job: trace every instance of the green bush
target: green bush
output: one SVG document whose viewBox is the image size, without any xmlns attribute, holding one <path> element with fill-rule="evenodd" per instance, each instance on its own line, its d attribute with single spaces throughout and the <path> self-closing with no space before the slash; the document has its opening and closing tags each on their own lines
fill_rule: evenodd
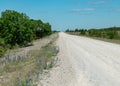
<svg viewBox="0 0 120 86">
<path fill-rule="evenodd" d="M 7 49 L 6 48 L 4 40 L 1 38 L 0 39 L 0 57 L 2 57 L 5 53 Z"/>
<path fill-rule="evenodd" d="M 47 35 L 50 35 L 52 33 L 51 29 L 51 25 L 48 23 L 44 23 L 40 20 L 34 20 L 29 18 L 26 14 L 17 12 L 18 11 L 10 10 L 5 10 L 5 11 L 1 13 L 0 22 L 0 39 L 1 37 L 0 42 L 0 56 L 2 56 L 6 50 L 6 47 L 8 47 L 8 46 L 4 46 L 4 44 L 9 46 L 9 48 L 13 48 L 17 45 L 18 46 L 28 46 L 32 44 L 32 42 L 35 38 L 39 38 L 43 37 Z"/>
<path fill-rule="evenodd" d="M 105 38 L 110 39 L 115 39 L 119 40 L 120 38 L 120 33 L 119 35 L 120 29 L 120 27 L 112 27 L 108 28 L 96 29 L 88 29 L 90 30 L 83 29 L 79 29 L 71 30 L 67 29 L 66 32 L 80 32 L 80 35 L 83 35 L 93 37 Z"/>
<path fill-rule="evenodd" d="M 17 45 L 15 44 L 21 45 L 25 45 L 33 40 L 34 35 L 33 33 L 33 29 L 31 29 L 31 23 L 28 16 L 26 14 L 17 12 L 18 11 L 9 10 L 5 10 L 7 11 L 2 12 L 1 16 L 0 29 L 1 37 L 5 39 L 6 44 L 10 44 L 12 46 Z"/>
</svg>

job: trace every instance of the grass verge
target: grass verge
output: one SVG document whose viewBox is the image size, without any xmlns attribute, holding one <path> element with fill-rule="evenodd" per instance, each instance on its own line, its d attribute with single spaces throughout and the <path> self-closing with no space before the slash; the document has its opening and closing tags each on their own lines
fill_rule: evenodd
<svg viewBox="0 0 120 86">
<path fill-rule="evenodd" d="M 79 32 L 67 32 L 67 34 L 80 36 L 86 37 L 94 39 L 103 41 L 113 43 L 120 44 L 120 40 L 114 39 L 110 39 L 97 37 L 93 37 L 81 35 L 80 34 Z"/>
<path fill-rule="evenodd" d="M 57 60 L 56 56 L 59 51 L 58 47 L 57 46 L 56 47 L 54 43 L 58 36 L 57 36 L 51 40 L 50 43 L 49 43 L 38 50 L 33 50 L 29 51 L 27 55 L 23 56 L 25 55 L 16 55 L 16 54 L 13 56 L 7 55 L 2 61 L 1 59 L 0 66 L 0 86 L 36 86 L 36 82 L 40 79 L 39 78 L 42 74 L 44 70 L 47 70 L 53 67 L 55 64 Z"/>
</svg>

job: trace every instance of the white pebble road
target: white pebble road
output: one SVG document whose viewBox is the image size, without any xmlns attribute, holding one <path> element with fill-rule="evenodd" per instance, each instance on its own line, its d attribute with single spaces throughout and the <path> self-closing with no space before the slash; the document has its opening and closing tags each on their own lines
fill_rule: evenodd
<svg viewBox="0 0 120 86">
<path fill-rule="evenodd" d="M 59 37 L 57 43 L 60 49 L 60 53 L 58 55 L 59 60 L 60 58 L 60 63 L 58 67 L 53 68 L 50 72 L 50 77 L 49 77 L 42 81 L 43 86 L 120 86 L 120 45 L 106 42 L 98 40 L 91 39 L 89 38 L 71 35 L 69 35 L 65 33 L 59 33 Z M 40 86 L 39 84 L 38 86 Z"/>
</svg>

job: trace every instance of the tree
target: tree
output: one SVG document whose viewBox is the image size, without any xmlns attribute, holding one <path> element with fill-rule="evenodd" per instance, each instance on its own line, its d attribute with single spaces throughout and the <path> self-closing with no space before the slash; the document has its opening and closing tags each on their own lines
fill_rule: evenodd
<svg viewBox="0 0 120 86">
<path fill-rule="evenodd" d="M 17 45 L 15 44 L 22 46 L 22 45 L 26 45 L 31 42 L 34 38 L 33 39 L 34 35 L 33 32 L 33 28 L 31 27 L 31 23 L 29 18 L 26 14 L 17 12 L 18 11 L 9 10 L 5 10 L 7 11 L 2 12 L 0 22 L 0 33 L 1 37 L 5 39 L 5 43 L 8 44 L 10 44 L 12 46 Z"/>
<path fill-rule="evenodd" d="M 70 30 L 68 29 L 64 32 L 70 32 Z"/>
<path fill-rule="evenodd" d="M 79 31 L 76 27 L 75 32 L 79 32 Z"/>
<path fill-rule="evenodd" d="M 44 23 L 40 20 L 36 20 L 34 21 L 35 23 L 36 28 L 35 26 L 35 32 L 36 38 L 40 38 L 51 34 L 52 33 L 51 26 L 49 23 Z"/>
<path fill-rule="evenodd" d="M 85 29 L 81 29 L 80 31 L 80 35 L 86 35 L 86 30 Z"/>
</svg>

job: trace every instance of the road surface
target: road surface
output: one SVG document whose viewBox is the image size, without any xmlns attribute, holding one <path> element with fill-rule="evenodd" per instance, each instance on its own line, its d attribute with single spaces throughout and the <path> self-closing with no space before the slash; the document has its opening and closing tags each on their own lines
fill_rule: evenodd
<svg viewBox="0 0 120 86">
<path fill-rule="evenodd" d="M 92 39 L 84 37 L 70 35 L 63 33 L 59 33 L 59 38 L 57 42 L 57 46 L 58 44 L 60 48 L 60 52 L 58 55 L 59 61 L 60 59 L 59 66 L 54 68 L 50 71 L 50 76 L 51 77 L 47 78 L 42 82 L 43 86 L 120 86 L 120 45 L 97 40 Z"/>
</svg>

